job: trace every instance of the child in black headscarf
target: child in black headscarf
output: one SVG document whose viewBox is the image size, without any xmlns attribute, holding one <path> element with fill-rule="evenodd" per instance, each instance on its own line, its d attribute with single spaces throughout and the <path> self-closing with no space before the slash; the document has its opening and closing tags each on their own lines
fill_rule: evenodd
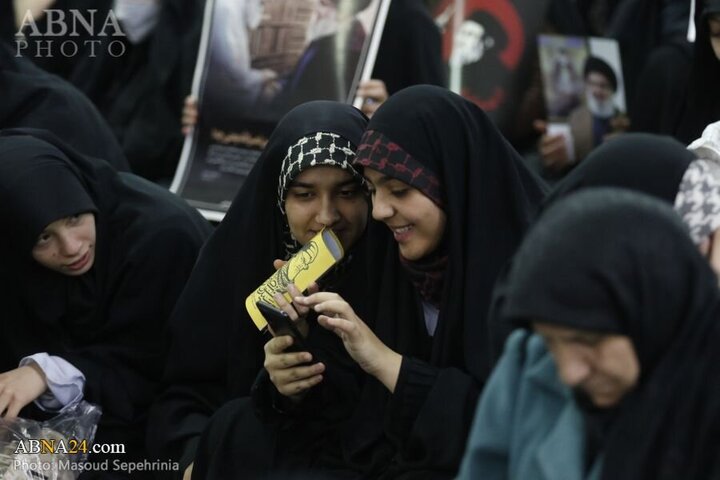
<svg viewBox="0 0 720 480">
<path fill-rule="evenodd" d="M 101 406 L 103 413 L 95 439 L 96 443 L 124 443 L 128 453 L 122 460 L 143 459 L 145 419 L 160 377 L 161 331 L 187 278 L 210 227 L 195 210 L 170 193 L 131 174 L 118 174 L 108 163 L 79 154 L 48 132 L 37 130 L 8 130 L 0 134 L 0 203 L 4 206 L 0 217 L 6 231 L 1 244 L 6 255 L 0 274 L 2 303 L 11 314 L 4 316 L 4 331 L 0 345 L 0 410 L 2 416 L 34 415 L 26 406 L 34 401 L 42 410 L 55 411 L 84 398 Z"/>
<path fill-rule="evenodd" d="M 249 395 L 251 386 L 263 366 L 263 346 L 268 340 L 255 326 L 245 308 L 245 298 L 274 272 L 273 261 L 289 259 L 324 226 L 334 230 L 346 250 L 346 258 L 323 283 L 323 287 L 350 295 L 365 291 L 364 264 L 357 247 L 365 231 L 369 209 L 367 194 L 361 177 L 350 164 L 368 119 L 352 106 L 330 101 L 315 101 L 298 106 L 286 115 L 273 132 L 267 145 L 232 204 L 231 208 L 206 245 L 172 318 L 169 354 L 165 374 L 166 387 L 151 416 L 150 442 L 161 454 L 179 461 L 184 470 L 195 460 L 198 440 L 214 415 L 220 427 L 226 423 L 220 408 L 231 400 Z M 329 332 L 315 326 L 314 319 L 308 318 L 310 332 L 306 343 L 313 352 L 312 374 L 303 380 L 311 385 L 317 383 L 317 375 L 333 377 L 333 366 L 328 365 L 323 353 L 322 342 L 339 343 Z M 281 350 L 287 349 L 288 336 L 269 341 Z M 294 360 L 287 370 L 293 375 L 301 373 Z"/>
<path fill-rule="evenodd" d="M 306 447 L 310 436 L 304 429 L 303 418 L 288 416 L 286 422 L 267 429 L 262 440 L 269 442 L 265 458 L 250 457 L 243 415 L 235 419 L 236 428 L 205 437 L 204 451 L 214 456 L 214 466 L 225 460 L 226 470 L 199 465 L 198 478 L 222 478 L 222 473 L 261 475 L 263 469 L 312 469 L 350 478 L 451 477 L 455 474 L 463 451 L 474 404 L 490 370 L 485 320 L 485 313 L 495 276 L 512 254 L 543 195 L 543 189 L 479 107 L 440 87 L 418 86 L 399 91 L 378 109 L 363 137 L 355 164 L 363 167 L 373 193 L 373 216 L 389 226 L 374 224 L 372 229 L 370 290 L 358 301 L 324 291 L 295 301 L 315 308 L 321 325 L 339 335 L 350 355 L 366 373 L 363 387 L 350 414 L 341 420 L 332 442 L 326 442 L 321 450 Z M 314 409 L 336 408 L 340 401 L 314 404 Z M 224 441 L 237 447 L 220 451 L 213 448 Z M 362 306 L 371 313 L 365 317 L 357 310 Z M 395 215 L 383 212 L 397 208 Z"/>
<path fill-rule="evenodd" d="M 720 475 L 720 400 L 718 364 L 720 297 L 715 276 L 688 237 L 686 229 L 669 206 L 651 197 L 618 189 L 592 189 L 571 195 L 549 208 L 528 235 L 513 261 L 504 313 L 513 322 L 532 326 L 538 336 L 521 329 L 512 335 L 480 401 L 468 449 L 460 478 L 508 478 L 679 479 L 715 479 Z"/>
</svg>

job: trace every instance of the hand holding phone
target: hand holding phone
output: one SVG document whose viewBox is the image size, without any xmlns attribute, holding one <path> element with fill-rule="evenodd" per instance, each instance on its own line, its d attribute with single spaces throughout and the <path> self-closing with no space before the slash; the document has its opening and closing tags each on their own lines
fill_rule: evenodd
<svg viewBox="0 0 720 480">
<path fill-rule="evenodd" d="M 290 335 L 293 339 L 293 344 L 283 350 L 277 350 L 268 347 L 274 340 L 267 343 L 265 348 L 266 356 L 265 367 L 269 374 L 272 382 L 280 393 L 294 401 L 299 401 L 308 390 L 322 381 L 325 368 L 323 363 L 311 363 L 315 356 L 308 351 L 303 337 L 299 330 L 287 313 L 263 302 L 258 301 L 256 305 L 259 311 L 264 317 L 275 336 Z"/>
<path fill-rule="evenodd" d="M 268 323 L 274 336 L 279 336 L 288 335 L 293 337 L 293 344 L 285 351 L 290 352 L 295 352 L 308 351 L 305 344 L 304 338 L 291 318 L 284 311 L 259 300 L 256 304 L 258 309 Z"/>
</svg>

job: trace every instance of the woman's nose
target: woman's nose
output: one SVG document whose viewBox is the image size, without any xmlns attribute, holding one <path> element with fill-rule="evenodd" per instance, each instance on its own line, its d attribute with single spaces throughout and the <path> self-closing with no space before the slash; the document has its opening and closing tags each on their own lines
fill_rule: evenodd
<svg viewBox="0 0 720 480">
<path fill-rule="evenodd" d="M 316 217 L 317 222 L 327 227 L 331 227 L 337 223 L 340 218 L 340 214 L 333 201 L 329 199 L 325 199 L 327 200 L 323 200 L 320 210 Z"/>
<path fill-rule="evenodd" d="M 62 255 L 70 257 L 77 255 L 80 251 L 82 247 L 82 241 L 74 235 L 69 234 L 65 234 L 60 236 L 60 247 Z"/>
<path fill-rule="evenodd" d="M 581 355 L 567 351 L 555 355 L 560 377 L 563 383 L 571 387 L 577 386 L 580 384 L 587 378 L 591 371 L 590 365 L 586 359 L 583 359 Z"/>
<path fill-rule="evenodd" d="M 393 210 L 390 204 L 386 200 L 383 196 L 376 193 L 372 200 L 372 216 L 375 220 L 379 221 L 383 221 L 389 219 L 393 214 Z"/>
</svg>

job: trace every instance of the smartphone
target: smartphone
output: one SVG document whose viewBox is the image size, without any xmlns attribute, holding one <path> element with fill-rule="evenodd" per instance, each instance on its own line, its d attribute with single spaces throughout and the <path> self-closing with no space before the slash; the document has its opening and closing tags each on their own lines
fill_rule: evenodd
<svg viewBox="0 0 720 480">
<path fill-rule="evenodd" d="M 306 348 L 303 336 L 287 313 L 273 306 L 261 301 L 257 301 L 256 304 L 260 312 L 266 320 L 269 325 L 276 336 L 288 335 L 294 338 L 294 342 L 285 352 L 299 352 L 310 351 Z"/>
</svg>

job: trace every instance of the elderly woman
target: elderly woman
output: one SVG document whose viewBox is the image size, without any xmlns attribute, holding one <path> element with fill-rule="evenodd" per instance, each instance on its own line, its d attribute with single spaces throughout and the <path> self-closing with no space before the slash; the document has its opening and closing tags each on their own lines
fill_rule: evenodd
<svg viewBox="0 0 720 480">
<path fill-rule="evenodd" d="M 687 234 L 686 228 L 670 207 L 651 197 L 623 190 L 596 188 L 574 194 L 548 209 L 528 235 L 513 262 L 503 313 L 507 320 L 535 331 L 520 329 L 512 335 L 480 401 L 459 479 L 547 478 L 586 479 L 712 479 L 720 475 L 720 414 L 720 377 L 717 373 L 720 303 L 716 277 Z"/>
</svg>

